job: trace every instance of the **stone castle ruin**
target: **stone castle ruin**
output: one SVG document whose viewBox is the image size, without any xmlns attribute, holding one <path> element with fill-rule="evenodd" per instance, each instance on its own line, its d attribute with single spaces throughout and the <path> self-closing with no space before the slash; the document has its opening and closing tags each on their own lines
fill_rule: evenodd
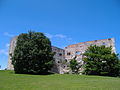
<svg viewBox="0 0 120 90">
<path fill-rule="evenodd" d="M 82 59 L 84 58 L 83 54 L 90 45 L 95 45 L 99 46 L 104 45 L 107 47 L 111 47 L 110 46 L 112 47 L 112 51 L 115 52 L 116 52 L 115 46 L 115 42 L 114 38 L 110 38 L 108 39 L 97 40 L 91 41 L 83 42 L 67 46 L 67 47 L 64 48 L 66 49 L 57 48 L 59 47 L 52 46 L 52 52 L 55 52 L 54 58 L 55 60 L 53 68 L 51 70 L 52 72 L 56 72 L 57 73 L 62 74 L 70 72 L 69 63 L 69 61 L 75 57 L 76 57 L 76 59 L 81 66 L 82 67 L 78 70 L 81 72 L 83 71 L 83 67 L 82 66 L 84 65 L 84 61 Z M 16 37 L 12 38 L 12 39 L 10 43 L 9 54 L 11 54 L 15 53 L 14 52 L 15 47 L 16 45 L 17 37 Z M 12 64 L 11 63 L 10 55 L 9 56 L 8 60 L 8 64 L 7 68 L 8 70 L 12 70 L 14 69 Z"/>
</svg>

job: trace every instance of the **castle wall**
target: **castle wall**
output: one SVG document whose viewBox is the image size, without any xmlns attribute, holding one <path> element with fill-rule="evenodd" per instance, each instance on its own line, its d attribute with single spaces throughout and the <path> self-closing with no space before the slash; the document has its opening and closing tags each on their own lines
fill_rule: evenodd
<svg viewBox="0 0 120 90">
<path fill-rule="evenodd" d="M 17 38 L 18 37 L 15 37 L 11 39 L 10 43 L 9 52 L 8 61 L 7 70 L 13 70 L 14 69 L 12 63 L 11 65 L 12 61 L 11 63 L 11 58 L 10 54 L 13 55 L 15 49 Z"/>
<path fill-rule="evenodd" d="M 97 40 L 91 41 L 83 42 L 71 45 L 70 45 L 66 47 L 65 48 L 65 59 L 67 59 L 69 61 L 75 57 L 75 56 L 78 58 L 76 58 L 78 62 L 82 65 L 84 64 L 83 59 L 82 61 L 83 57 L 83 54 L 87 49 L 90 45 L 95 45 L 99 46 L 104 45 L 107 47 L 111 47 L 110 46 L 112 47 L 112 51 L 115 52 L 116 52 L 115 47 L 115 42 L 114 38 L 110 38 L 108 39 Z M 80 70 L 82 71 L 83 69 L 81 66 Z"/>
<path fill-rule="evenodd" d="M 52 67 L 52 71 L 58 73 L 63 74 L 62 62 L 65 60 L 65 53 L 64 49 L 61 49 L 54 46 L 52 46 L 52 52 L 55 53 L 54 57 L 53 57 L 55 61 L 54 64 L 53 69 Z"/>
<path fill-rule="evenodd" d="M 90 45 L 95 45 L 99 46 L 104 45 L 107 47 L 113 46 L 112 47 L 112 51 L 115 52 L 116 52 L 115 47 L 115 42 L 114 38 L 108 38 L 110 39 L 97 40 L 84 42 L 76 44 L 70 45 L 66 47 L 65 48 L 65 59 L 69 59 L 67 60 L 74 58 L 72 57 L 78 56 L 82 58 L 82 55 Z"/>
<path fill-rule="evenodd" d="M 111 38 L 107 39 L 98 40 L 83 42 L 67 46 L 67 47 L 64 48 L 66 49 L 57 48 L 59 47 L 52 46 L 52 52 L 54 52 L 55 53 L 54 58 L 54 65 L 52 69 L 50 70 L 53 72 L 59 73 L 62 74 L 69 71 L 68 68 L 67 64 L 69 64 L 69 61 L 75 57 L 75 56 L 78 58 L 76 58 L 78 62 L 82 65 L 84 64 L 83 59 L 82 61 L 83 57 L 83 54 L 87 49 L 90 45 L 95 45 L 99 46 L 104 45 L 107 47 L 111 46 L 112 47 L 112 51 L 116 53 L 115 46 L 115 42 L 114 38 Z M 14 54 L 14 50 L 16 45 L 17 37 L 14 37 L 11 41 L 10 43 L 9 54 L 13 54 Z M 12 70 L 14 69 L 12 64 L 11 63 L 10 55 L 9 56 L 8 60 L 8 64 L 7 68 L 8 70 Z M 80 71 L 83 71 L 83 69 L 81 66 Z"/>
</svg>

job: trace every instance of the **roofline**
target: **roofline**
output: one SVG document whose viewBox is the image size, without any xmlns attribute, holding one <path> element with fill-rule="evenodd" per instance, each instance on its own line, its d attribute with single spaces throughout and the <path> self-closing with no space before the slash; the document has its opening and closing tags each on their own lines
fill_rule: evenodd
<svg viewBox="0 0 120 90">
<path fill-rule="evenodd" d="M 81 42 L 79 43 L 68 45 L 67 47 L 74 45 L 85 43 L 95 41 L 97 40 L 92 40 L 92 41 Z M 105 39 L 100 39 L 96 41 L 98 41 L 102 40 L 113 39 L 115 40 L 115 38 L 109 38 Z"/>
</svg>

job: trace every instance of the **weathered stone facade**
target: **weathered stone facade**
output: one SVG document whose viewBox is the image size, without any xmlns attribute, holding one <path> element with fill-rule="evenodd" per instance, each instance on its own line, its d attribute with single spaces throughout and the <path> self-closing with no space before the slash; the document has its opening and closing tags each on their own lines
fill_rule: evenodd
<svg viewBox="0 0 120 90">
<path fill-rule="evenodd" d="M 108 39 L 97 40 L 91 41 L 83 42 L 71 45 L 70 45 L 66 47 L 65 48 L 65 59 L 69 60 L 68 61 L 68 62 L 73 58 L 76 56 L 77 61 L 82 65 L 84 64 L 83 59 L 82 61 L 83 57 L 83 54 L 90 45 L 95 45 L 99 46 L 104 45 L 107 47 L 111 47 L 110 46 L 112 47 L 112 51 L 115 52 L 116 52 L 115 47 L 115 42 L 114 38 L 110 38 Z M 82 72 L 83 71 L 83 67 L 82 67 L 78 70 Z"/>
<path fill-rule="evenodd" d="M 52 71 L 58 73 L 63 74 L 63 70 L 62 63 L 65 59 L 65 53 L 64 49 L 61 49 L 54 46 L 52 46 L 52 52 L 54 52 L 55 53 L 54 58 L 55 62 L 54 63 L 54 67 L 53 65 Z"/>
<path fill-rule="evenodd" d="M 10 44 L 9 51 L 8 62 L 7 69 L 9 70 L 13 70 L 14 69 L 12 64 L 11 63 L 11 58 L 10 54 L 13 54 L 15 49 L 17 38 L 18 37 L 15 37 L 11 39 Z"/>
<path fill-rule="evenodd" d="M 62 74 L 68 72 L 69 72 L 69 66 L 68 68 L 69 61 L 75 57 L 76 55 L 76 58 L 79 63 L 79 64 L 84 65 L 84 63 L 82 59 L 83 59 L 83 54 L 90 45 L 95 45 L 99 46 L 104 45 L 107 47 L 111 46 L 112 47 L 112 51 L 115 52 L 116 52 L 115 47 L 115 42 L 114 38 L 111 38 L 107 39 L 98 40 L 83 42 L 67 46 L 67 47 L 64 48 L 66 49 L 62 49 L 52 46 L 52 50 L 55 54 L 54 57 L 55 63 L 54 61 L 54 66 L 51 71 Z M 11 41 L 10 46 L 9 53 L 12 53 L 13 54 L 16 44 L 17 37 L 14 37 Z M 9 57 L 8 61 L 8 65 L 7 69 L 11 70 L 12 68 L 13 70 L 13 67 L 11 63 L 10 56 Z M 79 70 L 81 73 L 83 70 L 82 66 Z"/>
</svg>

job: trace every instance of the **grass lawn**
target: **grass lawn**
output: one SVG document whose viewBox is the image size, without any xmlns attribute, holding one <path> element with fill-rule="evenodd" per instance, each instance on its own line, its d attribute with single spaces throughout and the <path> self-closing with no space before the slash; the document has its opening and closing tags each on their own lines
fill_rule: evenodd
<svg viewBox="0 0 120 90">
<path fill-rule="evenodd" d="M 14 72 L 12 71 L 0 71 L 0 90 L 120 90 L 120 78 L 109 77 L 95 76 L 76 75 L 70 75 L 66 74 L 60 75 L 61 74 L 44 75 L 32 75 L 18 74 L 14 74 Z"/>
</svg>

